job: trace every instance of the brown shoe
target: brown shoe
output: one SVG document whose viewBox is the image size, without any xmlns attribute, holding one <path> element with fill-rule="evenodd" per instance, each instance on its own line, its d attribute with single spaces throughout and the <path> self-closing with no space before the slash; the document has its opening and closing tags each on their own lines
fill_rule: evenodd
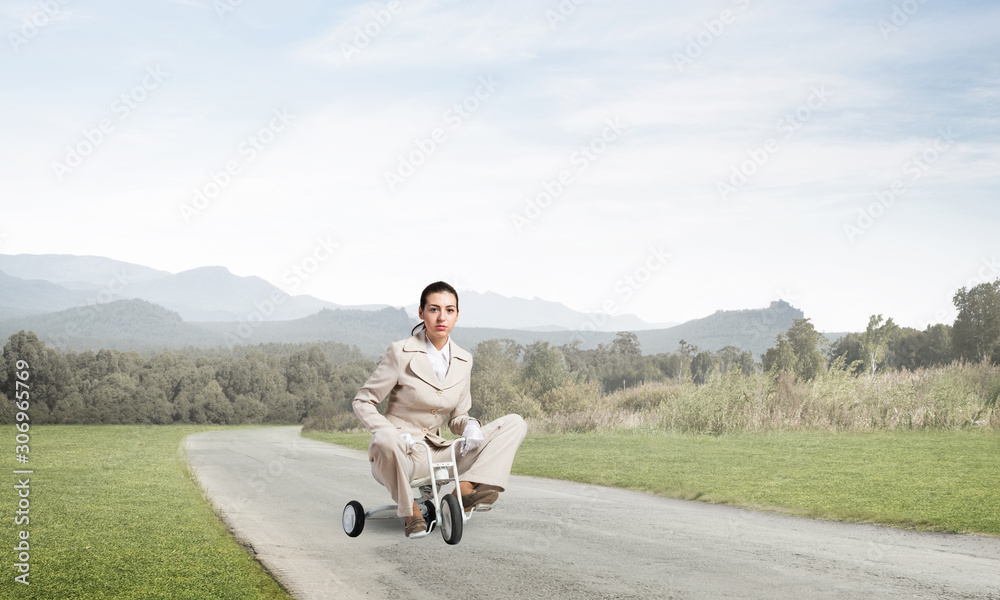
<svg viewBox="0 0 1000 600">
<path fill-rule="evenodd" d="M 411 517 L 405 518 L 405 534 L 408 539 L 415 534 L 421 534 L 427 532 L 426 522 L 421 514 L 418 512 Z"/>
<path fill-rule="evenodd" d="M 473 510 L 481 512 L 490 510 L 499 497 L 499 491 L 491 489 L 474 489 L 472 493 L 462 496 L 462 502 L 465 512 L 469 512 Z"/>
</svg>

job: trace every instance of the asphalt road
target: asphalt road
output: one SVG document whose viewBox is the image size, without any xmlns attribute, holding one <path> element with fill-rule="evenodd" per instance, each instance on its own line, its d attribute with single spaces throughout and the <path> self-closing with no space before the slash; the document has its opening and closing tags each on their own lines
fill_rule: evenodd
<svg viewBox="0 0 1000 600">
<path fill-rule="evenodd" d="M 187 456 L 204 490 L 233 533 L 298 599 L 506 598 L 515 600 L 560 598 L 793 599 L 961 599 L 1000 600 L 1000 538 L 907 531 L 882 527 L 818 521 L 662 498 L 641 493 L 528 477 L 515 477 L 493 511 L 472 515 L 459 545 L 448 546 L 436 532 L 420 540 L 405 539 L 401 520 L 369 521 L 360 537 L 347 538 L 340 522 L 347 501 L 357 499 L 367 508 L 392 502 L 385 490 L 373 480 L 364 453 L 298 437 L 299 428 L 267 428 L 193 434 L 184 441 Z"/>
</svg>

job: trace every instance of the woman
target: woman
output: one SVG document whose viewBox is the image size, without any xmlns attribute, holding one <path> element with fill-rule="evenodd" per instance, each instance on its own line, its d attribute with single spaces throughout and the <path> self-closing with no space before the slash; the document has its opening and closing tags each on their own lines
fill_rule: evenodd
<svg viewBox="0 0 1000 600">
<path fill-rule="evenodd" d="M 425 446 L 415 443 L 423 439 L 431 448 L 435 461 L 450 460 L 450 442 L 440 436 L 440 427 L 446 424 L 451 432 L 466 438 L 456 453 L 457 467 L 461 476 L 460 491 L 465 510 L 489 510 L 505 488 L 515 453 L 526 435 L 527 425 L 518 414 L 507 415 L 484 426 L 468 415 L 471 406 L 470 383 L 472 356 L 449 339 L 459 314 L 457 292 L 446 282 L 434 282 L 422 291 L 418 313 L 422 323 L 415 327 L 411 337 L 391 344 L 381 362 L 353 400 L 353 410 L 373 436 L 368 447 L 374 478 L 387 488 L 398 505 L 397 515 L 405 518 L 406 537 L 427 531 L 425 522 L 413 497 L 409 481 L 429 476 Z M 383 416 L 376 407 L 388 394 L 388 402 Z"/>
</svg>

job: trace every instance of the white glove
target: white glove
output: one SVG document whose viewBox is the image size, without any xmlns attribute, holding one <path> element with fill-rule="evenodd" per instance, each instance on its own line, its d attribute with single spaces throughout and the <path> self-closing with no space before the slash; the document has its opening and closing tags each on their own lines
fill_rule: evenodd
<svg viewBox="0 0 1000 600">
<path fill-rule="evenodd" d="M 477 450 L 483 444 L 484 439 L 479 422 L 469 418 L 465 427 L 463 434 L 464 440 L 460 449 L 460 455 L 465 456 L 468 452 Z"/>
<path fill-rule="evenodd" d="M 415 444 L 411 434 L 406 432 L 399 434 L 406 445 L 408 452 L 412 451 Z"/>
</svg>

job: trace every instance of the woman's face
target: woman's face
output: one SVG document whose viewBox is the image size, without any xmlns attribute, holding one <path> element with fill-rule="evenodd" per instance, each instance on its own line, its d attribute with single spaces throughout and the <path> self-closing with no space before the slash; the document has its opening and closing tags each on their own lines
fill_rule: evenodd
<svg viewBox="0 0 1000 600">
<path fill-rule="evenodd" d="M 446 341 L 458 318 L 457 298 L 449 292 L 440 292 L 427 295 L 425 306 L 419 309 L 419 315 L 425 324 L 427 336 L 436 348 L 440 349 Z"/>
</svg>

